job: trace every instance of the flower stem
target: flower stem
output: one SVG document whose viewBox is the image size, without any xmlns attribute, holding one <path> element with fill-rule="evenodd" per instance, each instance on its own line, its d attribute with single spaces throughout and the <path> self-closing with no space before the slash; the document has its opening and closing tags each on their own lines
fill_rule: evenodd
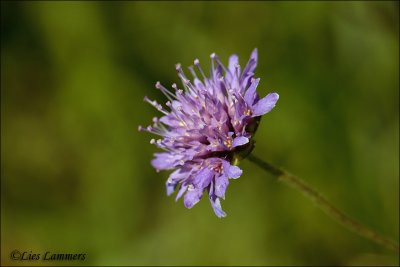
<svg viewBox="0 0 400 267">
<path fill-rule="evenodd" d="M 329 201 L 314 189 L 307 185 L 304 181 L 282 169 L 260 159 L 251 153 L 247 158 L 265 171 L 269 172 L 278 178 L 278 181 L 281 181 L 301 192 L 312 201 L 331 218 L 349 230 L 354 232 L 361 236 L 389 249 L 399 252 L 399 244 L 389 239 L 384 237 L 367 227 L 349 217 L 330 203 Z"/>
</svg>

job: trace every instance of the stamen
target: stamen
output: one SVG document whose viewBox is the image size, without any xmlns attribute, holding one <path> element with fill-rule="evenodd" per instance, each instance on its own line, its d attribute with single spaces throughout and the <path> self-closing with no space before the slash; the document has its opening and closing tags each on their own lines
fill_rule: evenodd
<svg viewBox="0 0 400 267">
<path fill-rule="evenodd" d="M 179 69 L 178 74 L 178 75 L 182 81 L 185 90 L 190 92 L 193 96 L 197 96 L 196 89 L 190 81 L 191 80 L 187 79 L 182 70 L 183 69 Z"/>
<path fill-rule="evenodd" d="M 170 152 L 174 152 L 174 149 L 166 145 L 165 142 L 166 142 L 164 138 L 164 140 L 159 139 L 155 141 L 156 140 L 152 139 L 154 140 L 153 143 L 154 144 L 160 148 L 166 151 Z"/>
<path fill-rule="evenodd" d="M 178 95 L 182 95 L 183 94 L 183 90 L 179 89 L 176 84 L 175 82 L 174 84 L 173 82 L 172 87 L 175 91 L 175 98 L 181 101 L 181 100 Z"/>
<path fill-rule="evenodd" d="M 185 75 L 182 69 L 180 64 L 179 63 L 176 65 L 176 69 L 178 73 L 179 78 L 181 79 L 185 90 L 188 91 L 194 95 L 196 95 L 196 91 L 194 86 L 192 85 L 190 81 Z"/>
<path fill-rule="evenodd" d="M 155 101 L 151 101 L 146 95 L 144 98 L 145 103 L 146 102 L 147 102 L 151 105 L 155 107 L 157 104 L 158 103 L 154 100 Z"/>
<path fill-rule="evenodd" d="M 155 88 L 158 89 L 171 101 L 174 100 L 170 97 L 174 97 L 175 99 L 175 95 L 172 93 L 166 88 L 162 85 L 161 84 L 158 80 L 156 84 L 155 83 Z"/>
<path fill-rule="evenodd" d="M 202 69 L 200 65 L 200 63 L 199 59 L 195 59 L 194 61 L 194 65 L 198 68 L 199 72 L 201 73 L 204 78 L 206 78 Z"/>
<path fill-rule="evenodd" d="M 164 126 L 165 125 L 159 122 L 158 125 L 163 131 L 167 132 L 169 130 Z"/>
<path fill-rule="evenodd" d="M 163 131 L 163 130 L 157 127 L 147 126 L 149 127 L 144 128 L 140 128 L 143 130 L 141 131 L 146 131 L 153 134 L 159 135 L 165 137 L 166 137 L 168 133 L 167 131 Z"/>
<path fill-rule="evenodd" d="M 193 66 L 189 66 L 188 68 L 191 73 L 193 77 L 193 78 L 197 78 L 198 80 L 197 74 L 196 74 L 194 69 Z"/>
<path fill-rule="evenodd" d="M 157 104 L 155 107 L 161 112 L 166 115 L 170 115 L 169 114 L 166 110 L 164 110 L 161 104 Z"/>
<path fill-rule="evenodd" d="M 210 56 L 211 60 L 211 66 L 212 64 L 211 69 L 211 77 L 214 77 L 215 70 L 215 66 L 214 61 L 216 60 L 214 60 L 216 56 L 215 52 L 214 54 L 213 52 Z"/>
<path fill-rule="evenodd" d="M 196 90 L 197 91 L 196 87 L 189 81 L 191 80 L 186 80 L 186 85 L 191 93 L 192 93 L 193 96 L 197 96 Z"/>
<path fill-rule="evenodd" d="M 188 80 L 185 75 L 183 71 L 180 63 L 177 63 L 176 66 L 176 70 L 178 73 L 179 78 L 181 79 L 184 84 L 186 83 L 183 81 Z"/>
<path fill-rule="evenodd" d="M 196 66 L 203 77 L 203 78 L 206 84 L 207 78 L 204 73 L 200 65 L 200 63 L 198 59 L 195 59 L 194 61 L 194 65 Z"/>
<path fill-rule="evenodd" d="M 161 104 L 159 104 L 155 101 L 151 101 L 146 95 L 144 98 L 144 101 L 148 102 L 150 104 L 158 110 L 166 115 L 170 114 L 169 113 L 163 109 Z"/>
</svg>

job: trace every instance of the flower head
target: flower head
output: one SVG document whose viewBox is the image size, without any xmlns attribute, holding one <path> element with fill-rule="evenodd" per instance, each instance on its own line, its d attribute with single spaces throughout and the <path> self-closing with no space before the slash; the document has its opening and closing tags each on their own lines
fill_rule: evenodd
<svg viewBox="0 0 400 267">
<path fill-rule="evenodd" d="M 257 49 L 254 49 L 245 68 L 241 71 L 237 54 L 230 56 L 227 68 L 220 61 L 217 55 L 211 53 L 211 77 L 206 77 L 197 59 L 193 61 L 195 66 L 189 68 L 194 80 L 188 80 L 179 63 L 175 66 L 183 86 L 180 90 L 176 84 L 172 85 L 173 91 L 168 90 L 159 82 L 154 86 L 168 98 L 166 104 L 167 110 L 160 104 L 145 97 L 145 100 L 165 115 L 160 118 L 153 118 L 154 125 L 144 128 L 139 125 L 139 130 L 148 132 L 161 136 L 158 140 L 153 139 L 149 142 L 166 151 L 156 154 L 151 163 L 156 170 L 176 170 L 170 174 L 166 184 L 168 196 L 178 189 L 176 200 L 184 196 L 184 205 L 188 208 L 193 207 L 201 198 L 206 190 L 215 213 L 219 217 L 225 217 L 226 213 L 221 209 L 220 198 L 224 199 L 229 180 L 239 178 L 243 171 L 235 165 L 240 154 L 252 148 L 252 139 L 261 116 L 273 109 L 279 97 L 278 93 L 271 93 L 260 99 L 256 90 L 260 79 L 252 78 L 257 64 Z"/>
</svg>

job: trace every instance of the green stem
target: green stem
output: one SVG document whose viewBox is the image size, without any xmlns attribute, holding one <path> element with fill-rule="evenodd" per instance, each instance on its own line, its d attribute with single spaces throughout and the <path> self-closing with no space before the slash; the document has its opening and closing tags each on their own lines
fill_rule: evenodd
<svg viewBox="0 0 400 267">
<path fill-rule="evenodd" d="M 312 188 L 299 178 L 291 174 L 286 171 L 260 159 L 250 153 L 247 158 L 265 171 L 269 172 L 278 178 L 278 181 L 281 181 L 301 192 L 312 201 L 331 218 L 349 230 L 354 232 L 361 236 L 387 248 L 394 251 L 399 252 L 399 244 L 379 234 L 349 217 L 330 203 L 330 202 L 314 189 Z"/>
</svg>

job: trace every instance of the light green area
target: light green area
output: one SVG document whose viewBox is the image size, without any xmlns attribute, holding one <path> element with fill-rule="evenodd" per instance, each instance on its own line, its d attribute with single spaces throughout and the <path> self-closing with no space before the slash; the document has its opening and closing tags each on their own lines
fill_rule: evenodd
<svg viewBox="0 0 400 267">
<path fill-rule="evenodd" d="M 244 172 L 240 179 L 232 181 L 222 204 L 229 217 L 220 220 L 215 216 L 206 197 L 190 211 L 164 194 L 167 172 L 156 173 L 149 163 L 156 149 L 148 143 L 152 136 L 137 131 L 138 125 L 148 125 L 158 113 L 142 99 L 146 95 L 161 102 L 166 101 L 153 86 L 159 79 L 166 87 L 178 81 L 173 65 L 178 62 L 187 67 L 198 57 L 204 69 L 209 69 L 209 55 L 215 51 L 225 63 L 231 53 L 238 53 L 243 67 L 254 47 L 259 48 L 259 64 L 255 75 L 261 78 L 259 93 L 263 96 L 275 90 L 281 96 L 275 109 L 264 117 L 257 132 L 255 154 L 296 174 L 321 191 L 327 198 L 356 219 L 397 241 L 399 237 L 399 23 L 398 2 L 187 2 L 18 2 L 1 3 L 1 260 L 4 265 L 74 264 L 107 265 L 398 265 L 398 256 L 339 227 L 300 194 L 275 181 L 273 177 L 245 160 L 240 165 Z M 36 253 L 88 253 L 85 262 L 14 262 L 8 255 L 15 249 Z"/>
</svg>

